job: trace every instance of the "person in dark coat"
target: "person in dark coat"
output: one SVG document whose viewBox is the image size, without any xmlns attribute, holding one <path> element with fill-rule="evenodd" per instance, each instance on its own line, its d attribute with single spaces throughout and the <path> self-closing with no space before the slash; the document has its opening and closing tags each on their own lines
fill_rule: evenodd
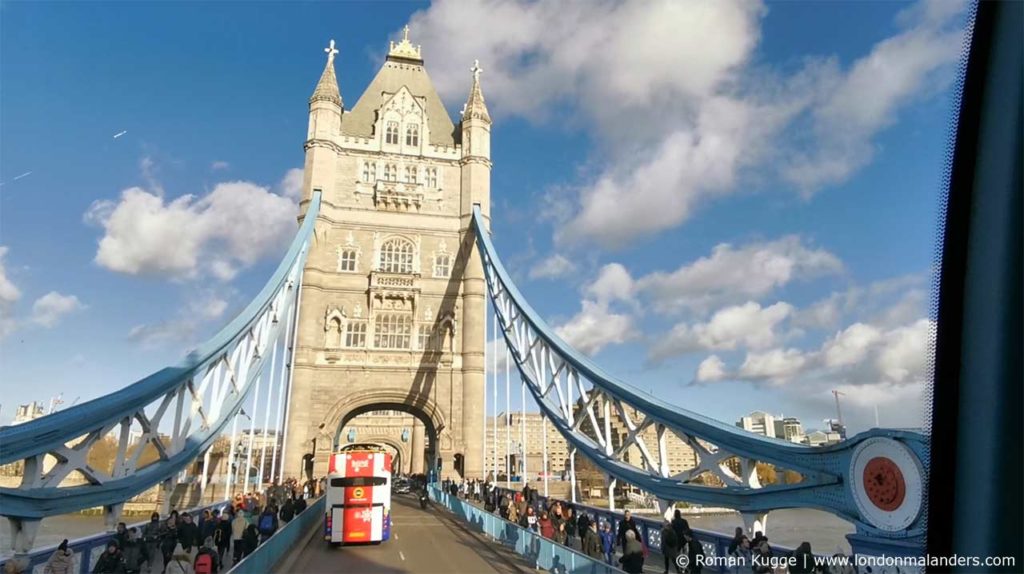
<svg viewBox="0 0 1024 574">
<path fill-rule="evenodd" d="M 592 558 L 596 561 L 601 561 L 604 556 L 600 537 L 597 531 L 597 526 L 596 522 L 588 522 L 585 530 L 582 530 L 581 543 L 581 548 L 584 554 Z M 581 518 L 587 515 L 583 514 Z"/>
<path fill-rule="evenodd" d="M 624 519 L 619 523 L 618 528 L 617 539 L 620 546 L 625 550 L 626 538 L 626 533 L 631 531 L 635 534 L 635 539 L 639 541 L 640 537 L 640 533 L 638 527 L 629 510 L 624 511 Z"/>
<path fill-rule="evenodd" d="M 229 513 L 225 512 L 220 518 L 213 535 L 214 541 L 217 548 L 221 564 L 226 557 L 231 544 L 232 536 L 232 528 Z"/>
<path fill-rule="evenodd" d="M 591 521 L 589 515 L 585 511 L 581 511 L 578 516 L 576 521 L 576 525 L 577 531 L 581 539 L 581 545 L 582 543 L 582 537 L 586 534 L 590 527 Z"/>
<path fill-rule="evenodd" d="M 192 516 L 186 512 L 181 515 L 182 522 L 178 529 L 178 540 L 182 545 L 183 549 L 188 553 L 192 553 L 193 549 L 197 549 L 201 544 L 200 531 L 198 527 L 192 520 Z"/>
<path fill-rule="evenodd" d="M 126 574 L 124 559 L 116 541 L 112 539 L 107 545 L 106 549 L 100 556 L 93 570 L 93 574 Z"/>
<path fill-rule="evenodd" d="M 692 530 L 688 530 L 684 535 L 683 543 L 685 543 L 689 562 L 688 566 L 689 574 L 700 574 L 702 569 L 704 552 L 703 546 L 700 541 L 696 539 Z"/>
<path fill-rule="evenodd" d="M 789 574 L 812 574 L 815 570 L 814 556 L 809 542 L 803 541 L 797 548 L 792 555 L 793 561 L 789 569 Z"/>
<path fill-rule="evenodd" d="M 249 555 L 257 548 L 260 542 L 259 537 L 259 531 L 255 525 L 250 524 L 244 531 L 242 540 L 243 546 L 243 553 L 242 557 Z"/>
<path fill-rule="evenodd" d="M 133 527 L 128 530 L 124 545 L 122 549 L 122 555 L 124 559 L 126 574 L 138 574 L 141 570 L 142 564 L 146 561 L 145 548 L 140 539 L 137 528 Z"/>
<path fill-rule="evenodd" d="M 632 530 L 625 530 L 623 533 L 624 544 L 623 545 L 623 555 L 619 560 L 623 570 L 630 574 L 642 574 L 644 561 L 643 548 L 637 537 L 636 531 Z"/>
<path fill-rule="evenodd" d="M 664 558 L 664 574 L 668 574 L 671 566 L 673 566 L 678 574 L 681 570 L 676 560 L 680 550 L 680 543 L 671 522 L 665 521 L 660 532 L 661 538 L 661 552 Z"/>
<path fill-rule="evenodd" d="M 178 531 L 176 513 L 173 513 L 165 522 L 161 532 L 161 536 L 160 547 L 164 565 L 169 564 L 173 555 L 175 547 L 178 543 Z"/>
<path fill-rule="evenodd" d="M 738 553 L 738 549 L 741 542 L 744 537 L 744 532 L 742 527 L 736 527 L 733 539 L 731 541 L 727 549 L 727 554 L 730 556 L 736 556 Z"/>
<path fill-rule="evenodd" d="M 287 524 L 289 522 L 294 518 L 295 513 L 295 509 L 293 500 L 289 498 L 285 500 L 284 504 L 282 505 L 279 513 L 279 517 L 282 522 Z"/>
<path fill-rule="evenodd" d="M 295 509 L 295 513 L 296 515 L 300 514 L 307 508 L 307 504 L 305 498 L 301 497 L 296 498 L 294 503 Z"/>
<path fill-rule="evenodd" d="M 677 538 L 681 545 L 684 538 L 684 534 L 691 529 L 687 520 L 682 517 L 681 509 L 675 509 L 674 516 L 671 522 L 671 526 Z"/>
<path fill-rule="evenodd" d="M 163 531 L 164 525 L 160 522 L 160 518 L 157 512 L 151 513 L 151 520 L 143 527 L 141 535 L 141 541 L 145 549 L 145 559 L 148 563 L 150 571 L 160 550 L 160 542 L 163 535 Z"/>
</svg>

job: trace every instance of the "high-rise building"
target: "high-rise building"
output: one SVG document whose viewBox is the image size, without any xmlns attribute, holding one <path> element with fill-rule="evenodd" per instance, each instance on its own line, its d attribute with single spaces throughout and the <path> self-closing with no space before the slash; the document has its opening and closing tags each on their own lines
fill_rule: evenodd
<svg viewBox="0 0 1024 574">
<path fill-rule="evenodd" d="M 803 441 L 804 435 L 801 422 L 794 417 L 785 417 L 774 421 L 774 429 L 775 437 L 783 439 L 790 442 L 799 443 Z"/>
<path fill-rule="evenodd" d="M 772 438 L 776 437 L 775 417 L 762 411 L 755 411 L 746 416 L 741 418 L 737 421 L 736 426 L 748 431 Z"/>
<path fill-rule="evenodd" d="M 12 424 L 13 425 L 21 424 L 44 416 L 43 405 L 39 402 L 32 402 L 34 403 L 19 405 L 17 408 Z"/>
</svg>

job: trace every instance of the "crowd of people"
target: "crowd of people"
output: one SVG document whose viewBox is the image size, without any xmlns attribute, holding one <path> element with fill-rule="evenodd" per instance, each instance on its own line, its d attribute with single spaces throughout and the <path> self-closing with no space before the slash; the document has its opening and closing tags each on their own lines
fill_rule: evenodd
<svg viewBox="0 0 1024 574">
<path fill-rule="evenodd" d="M 119 523 L 114 534 L 92 570 L 93 574 L 139 574 L 144 571 L 150 574 L 213 574 L 220 571 L 230 557 L 232 565 L 238 563 L 307 507 L 306 497 L 317 495 L 316 482 L 300 487 L 293 478 L 281 484 L 273 483 L 263 492 L 238 493 L 223 509 L 207 509 L 193 516 L 191 512 L 173 510 L 165 517 L 154 511 L 145 526 L 128 528 L 125 523 Z M 72 571 L 74 553 L 68 548 L 68 541 L 64 540 L 44 565 L 44 574 L 66 574 Z"/>
<path fill-rule="evenodd" d="M 511 493 L 495 487 L 488 480 L 465 480 L 460 481 L 444 480 L 441 487 L 450 495 L 482 503 L 484 509 L 556 543 L 575 549 L 592 558 L 620 568 L 630 574 L 641 574 L 649 554 L 639 527 L 628 509 L 620 520 L 614 525 L 603 517 L 591 516 L 586 510 L 565 502 L 549 499 L 543 504 L 537 490 L 525 484 L 521 492 Z M 664 564 L 664 573 L 701 574 L 705 549 L 678 508 L 672 519 L 664 521 L 660 531 L 660 550 Z M 771 568 L 766 566 L 774 552 L 763 532 L 756 532 L 751 541 L 740 526 L 726 551 L 734 558 L 732 571 L 736 574 L 761 574 L 771 572 Z M 810 544 L 804 541 L 791 555 L 794 564 L 788 569 L 790 574 L 825 573 L 815 563 Z M 679 560 L 680 555 L 686 555 L 686 560 Z"/>
</svg>

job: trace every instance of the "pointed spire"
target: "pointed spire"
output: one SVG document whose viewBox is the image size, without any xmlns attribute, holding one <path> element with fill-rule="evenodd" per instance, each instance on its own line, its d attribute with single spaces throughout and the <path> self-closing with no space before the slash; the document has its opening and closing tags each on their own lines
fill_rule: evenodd
<svg viewBox="0 0 1024 574">
<path fill-rule="evenodd" d="M 469 97 L 462 111 L 462 120 L 473 118 L 481 119 L 487 122 L 491 121 L 480 86 L 480 74 L 483 70 L 479 65 L 479 61 L 475 59 L 473 68 L 471 68 L 473 75 L 473 82 Z"/>
<path fill-rule="evenodd" d="M 325 68 L 315 89 L 313 94 L 310 99 L 310 103 L 317 101 L 327 101 L 332 102 L 339 106 L 343 106 L 334 68 L 334 58 L 338 51 L 335 47 L 335 41 L 331 39 L 328 47 L 324 49 L 328 56 Z"/>
</svg>

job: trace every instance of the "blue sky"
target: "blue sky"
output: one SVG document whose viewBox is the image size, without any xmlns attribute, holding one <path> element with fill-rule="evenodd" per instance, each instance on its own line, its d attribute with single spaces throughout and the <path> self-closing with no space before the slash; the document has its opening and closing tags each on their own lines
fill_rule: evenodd
<svg viewBox="0 0 1024 574">
<path fill-rule="evenodd" d="M 353 105 L 381 63 L 388 42 L 409 22 L 412 42 L 422 44 L 427 68 L 453 117 L 466 97 L 473 58 L 481 60 L 483 89 L 493 118 L 493 229 L 500 254 L 533 304 L 563 335 L 613 373 L 676 404 L 731 422 L 754 409 L 799 416 L 812 428 L 833 414 L 831 388 L 846 391 L 844 414 L 855 429 L 871 425 L 877 405 L 883 426 L 918 425 L 927 373 L 928 303 L 943 164 L 966 13 L 962 3 L 754 3 L 596 2 L 567 7 L 558 2 L 464 1 L 425 3 L 1 3 L 0 12 L 0 319 L 3 405 L 0 423 L 10 422 L 15 405 L 63 393 L 66 401 L 99 397 L 165 365 L 217 330 L 257 292 L 286 246 L 292 229 L 196 231 L 229 226 L 230 217 L 214 192 L 247 198 L 247 216 L 290 220 L 296 168 L 302 168 L 307 100 L 322 69 L 327 40 L 338 42 L 337 73 L 344 102 Z M 118 230 L 110 215 L 129 201 L 121 193 L 135 187 L 154 199 L 145 221 L 196 221 L 190 246 L 149 245 L 142 228 L 130 262 L 99 254 L 99 241 Z M 198 259 L 161 267 L 157 263 L 190 250 Z"/>
</svg>

